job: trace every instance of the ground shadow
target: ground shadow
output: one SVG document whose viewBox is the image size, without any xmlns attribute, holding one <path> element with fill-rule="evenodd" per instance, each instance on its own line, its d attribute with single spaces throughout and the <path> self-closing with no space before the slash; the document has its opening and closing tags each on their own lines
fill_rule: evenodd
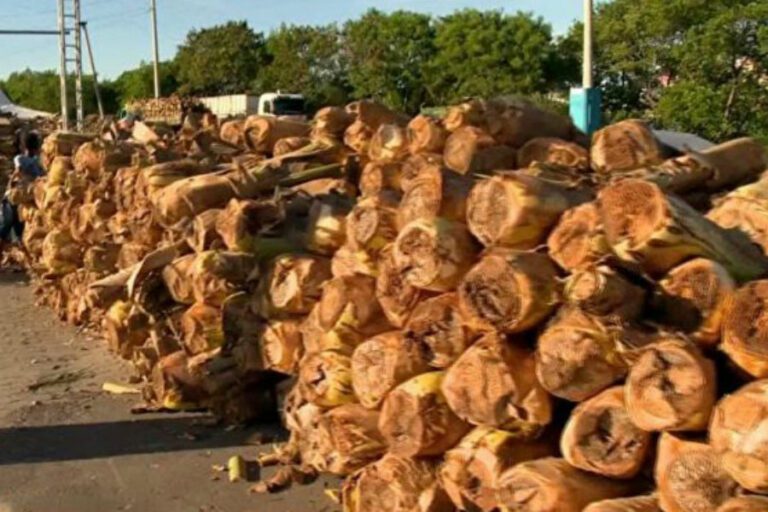
<svg viewBox="0 0 768 512">
<path fill-rule="evenodd" d="M 200 417 L 180 416 L 160 418 L 141 418 L 131 421 L 9 428 L 0 429 L 0 465 L 93 459 L 124 455 L 210 449 L 238 446 L 285 439 L 285 433 L 279 425 L 272 423 L 245 428 L 227 429 L 220 426 L 213 427 L 200 424 Z"/>
</svg>

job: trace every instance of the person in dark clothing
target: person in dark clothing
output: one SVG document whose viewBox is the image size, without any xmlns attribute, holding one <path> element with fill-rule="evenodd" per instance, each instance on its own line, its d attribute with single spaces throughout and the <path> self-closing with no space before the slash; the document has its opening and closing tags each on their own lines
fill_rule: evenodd
<svg viewBox="0 0 768 512">
<path fill-rule="evenodd" d="M 45 172 L 39 160 L 39 155 L 41 144 L 39 135 L 32 131 L 23 138 L 23 150 L 14 159 L 14 171 L 10 178 L 7 189 L 2 200 L 2 222 L 0 226 L 0 248 L 10 241 L 12 231 L 18 240 L 22 239 L 24 225 L 18 214 L 18 207 L 14 204 L 12 199 L 14 190 L 20 187 L 26 187 L 38 178 L 44 176 Z"/>
</svg>

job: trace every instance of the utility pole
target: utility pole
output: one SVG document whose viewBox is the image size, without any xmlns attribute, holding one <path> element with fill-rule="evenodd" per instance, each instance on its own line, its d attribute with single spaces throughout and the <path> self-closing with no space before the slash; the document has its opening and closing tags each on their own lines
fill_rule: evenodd
<svg viewBox="0 0 768 512">
<path fill-rule="evenodd" d="M 85 40 L 88 53 L 91 71 L 93 76 L 94 88 L 100 118 L 104 119 L 104 112 L 102 100 L 99 87 L 98 76 L 95 64 L 95 61 L 86 22 L 81 22 L 82 30 L 85 36 Z"/>
<path fill-rule="evenodd" d="M 73 19 L 74 25 L 73 30 L 74 34 L 75 68 L 75 79 L 76 125 L 78 131 L 82 131 L 84 123 L 84 109 L 82 83 L 82 71 L 81 18 L 81 7 L 80 0 L 72 0 L 73 10 Z"/>
<path fill-rule="evenodd" d="M 586 134 L 590 135 L 599 129 L 601 124 L 601 93 L 600 88 L 594 86 L 593 54 L 593 0 L 583 0 L 584 14 L 583 59 L 582 88 L 571 88 L 570 101 L 570 114 L 575 125 Z"/>
<path fill-rule="evenodd" d="M 591 89 L 593 86 L 593 0 L 584 0 L 584 41 L 583 52 L 584 56 L 583 69 L 583 83 L 582 85 L 584 89 Z"/>
<path fill-rule="evenodd" d="M 154 78 L 154 90 L 155 98 L 159 98 L 160 96 L 159 64 L 159 47 L 158 40 L 157 17 L 157 11 L 156 0 L 151 0 L 151 14 L 153 38 L 153 56 Z"/>
<path fill-rule="evenodd" d="M 60 64 L 59 68 L 60 82 L 60 86 L 62 125 L 63 131 L 69 131 L 67 90 L 67 69 L 66 46 L 65 19 L 64 0 L 58 0 L 58 16 L 59 44 Z"/>
</svg>

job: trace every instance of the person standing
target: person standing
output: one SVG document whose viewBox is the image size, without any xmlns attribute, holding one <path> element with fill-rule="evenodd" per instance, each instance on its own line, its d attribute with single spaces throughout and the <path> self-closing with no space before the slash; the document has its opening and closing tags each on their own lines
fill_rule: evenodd
<svg viewBox="0 0 768 512">
<path fill-rule="evenodd" d="M 14 203 L 14 193 L 28 186 L 38 178 L 44 176 L 45 172 L 40 162 L 39 157 L 41 143 L 39 135 L 34 132 L 30 132 L 25 135 L 22 145 L 23 149 L 14 159 L 14 170 L 10 178 L 6 191 L 2 200 L 2 223 L 0 223 L 0 248 L 4 248 L 11 239 L 12 232 L 19 241 L 22 237 L 24 226 L 18 212 L 18 205 Z"/>
</svg>

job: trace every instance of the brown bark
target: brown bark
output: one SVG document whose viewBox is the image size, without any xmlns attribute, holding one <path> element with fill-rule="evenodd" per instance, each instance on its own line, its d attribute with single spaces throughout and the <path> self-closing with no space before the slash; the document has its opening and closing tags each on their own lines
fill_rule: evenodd
<svg viewBox="0 0 768 512">
<path fill-rule="evenodd" d="M 603 317 L 617 318 L 621 320 L 630 321 L 638 319 L 642 315 L 645 304 L 646 294 L 645 289 L 632 283 L 608 266 L 595 266 L 573 271 L 572 275 L 567 279 L 564 292 L 566 302 L 590 314 Z"/>
<path fill-rule="evenodd" d="M 738 185 L 755 179 L 768 168 L 768 153 L 763 145 L 755 139 L 746 137 L 733 140 L 707 149 L 702 151 L 702 155 L 715 169 L 714 175 L 706 184 L 707 188 L 714 191 Z"/>
<path fill-rule="evenodd" d="M 490 134 L 480 128 L 468 126 L 458 129 L 451 134 L 446 141 L 443 155 L 445 164 L 448 168 L 460 174 L 471 174 L 497 170 L 516 169 L 517 153 L 514 148 L 498 144 Z"/>
<path fill-rule="evenodd" d="M 439 217 L 456 222 L 464 223 L 467 216 L 467 197 L 474 184 L 472 179 L 442 168 L 439 164 L 423 167 L 417 176 L 408 182 L 408 186 L 400 202 L 398 214 L 398 224 L 402 227 L 418 219 L 431 219 Z"/>
<path fill-rule="evenodd" d="M 310 126 L 305 123 L 265 116 L 250 116 L 245 120 L 244 131 L 244 141 L 247 148 L 254 152 L 272 154 L 276 143 L 281 139 L 288 137 L 308 137 L 310 130 Z"/>
<path fill-rule="evenodd" d="M 430 371 L 427 358 L 422 345 L 404 336 L 398 331 L 392 331 L 374 337 L 364 342 L 355 349 L 351 360 L 352 384 L 355 394 L 363 406 L 372 409 L 378 408 L 386 396 L 393 388 L 415 376 Z"/>
<path fill-rule="evenodd" d="M 477 255 L 477 249 L 465 225 L 440 218 L 433 219 L 421 219 L 411 222 L 401 230 L 395 242 L 393 254 L 396 264 L 403 272 L 405 281 L 414 286 L 421 289 L 438 292 L 450 291 L 456 287 L 469 269 Z"/>
<path fill-rule="evenodd" d="M 370 142 L 368 154 L 371 160 L 382 162 L 397 162 L 403 160 L 408 154 L 408 141 L 406 129 L 401 126 L 389 124 L 382 124 L 375 132 Z"/>
<path fill-rule="evenodd" d="M 440 121 L 427 115 L 418 115 L 411 120 L 407 127 L 407 135 L 409 143 L 409 150 L 411 154 L 428 153 L 442 153 L 445 145 L 448 134 L 446 130 Z"/>
<path fill-rule="evenodd" d="M 430 365 L 437 368 L 448 368 L 475 340 L 476 334 L 469 326 L 466 318 L 459 309 L 459 301 L 456 293 L 446 293 L 435 297 L 424 300 L 413 309 L 403 331 L 405 339 L 419 344 L 424 352 Z"/>
<path fill-rule="evenodd" d="M 646 460 L 651 443 L 651 434 L 636 427 L 630 420 L 624 402 L 624 388 L 620 386 L 606 390 L 577 406 L 573 411 L 565 427 L 561 440 L 561 450 L 566 461 L 577 468 L 612 478 L 633 478 L 640 472 Z"/>
<path fill-rule="evenodd" d="M 594 134 L 592 143 L 591 154 L 592 168 L 597 172 L 606 174 L 637 169 L 643 167 L 662 163 L 663 159 L 662 148 L 651 130 L 645 122 L 638 120 L 627 120 L 606 127 Z"/>
<path fill-rule="evenodd" d="M 397 191 L 401 190 L 401 174 L 402 164 L 390 162 L 386 163 L 374 161 L 369 163 L 364 167 L 359 180 L 359 188 L 362 196 L 366 197 L 375 196 L 389 190 L 393 190 Z"/>
<path fill-rule="evenodd" d="M 459 300 L 461 309 L 467 316 L 470 326 L 482 330 L 497 330 L 503 333 L 517 333 L 533 328 L 545 320 L 552 312 L 560 300 L 560 292 L 557 271 L 554 264 L 546 255 L 499 249 L 487 252 L 473 268 L 467 273 L 459 287 Z"/>
<path fill-rule="evenodd" d="M 378 429 L 379 413 L 375 411 L 369 410 L 358 404 L 346 404 L 325 413 L 320 417 L 318 424 L 318 436 L 321 443 L 325 444 L 328 454 L 325 466 L 330 473 L 341 476 L 348 475 L 379 459 L 386 451 L 386 443 Z"/>
<path fill-rule="evenodd" d="M 284 255 L 276 258 L 271 262 L 267 273 L 260 282 L 256 308 L 259 313 L 266 318 L 275 318 L 290 315 L 297 315 L 308 314 L 321 297 L 323 284 L 331 278 L 330 261 L 322 257 L 306 255 Z"/>
<path fill-rule="evenodd" d="M 757 378 L 768 378 L 768 331 L 764 328 L 766 315 L 768 311 L 768 279 L 749 283 L 732 294 L 727 303 L 723 323 L 721 348 L 730 358 L 734 363 L 750 375 Z"/>
<path fill-rule="evenodd" d="M 520 173 L 510 173 L 481 181 L 475 185 L 467 201 L 467 223 L 472 233 L 487 247 L 499 246 L 523 249 L 531 249 L 541 244 L 563 213 L 569 209 L 592 199 L 592 194 L 585 189 L 576 187 L 568 188 L 547 180 L 537 178 Z"/>
<path fill-rule="evenodd" d="M 429 294 L 407 283 L 402 273 L 395 264 L 391 244 L 382 250 L 378 264 L 378 274 L 376 278 L 376 297 L 385 315 L 392 326 L 399 328 L 404 327 L 415 308 L 421 301 L 427 298 Z"/>
<path fill-rule="evenodd" d="M 440 389 L 444 376 L 444 372 L 431 372 L 414 377 L 394 388 L 386 397 L 382 405 L 379 428 L 388 444 L 390 453 L 399 456 L 408 457 L 440 455 L 457 444 L 470 428 L 451 411 Z"/>
<path fill-rule="evenodd" d="M 499 498 L 501 512 L 523 511 L 530 512 L 580 512 L 591 503 L 631 495 L 638 485 L 634 483 L 609 479 L 582 471 L 571 466 L 564 459 L 554 458 L 546 458 L 521 463 L 504 472 L 499 479 Z"/>
<path fill-rule="evenodd" d="M 734 393 L 723 398 L 715 408 L 710 426 L 710 445 L 720 455 L 724 469 L 743 487 L 750 491 L 763 494 L 768 493 L 768 434 L 765 430 L 765 420 L 768 416 L 768 381 L 760 380 L 746 385 Z"/>
<path fill-rule="evenodd" d="M 534 436 L 552 420 L 552 405 L 550 397 L 539 383 L 536 376 L 536 361 L 533 353 L 491 332 L 461 355 L 447 371 L 442 384 L 442 390 L 448 404 L 458 417 L 474 425 L 483 425 Z"/>
<path fill-rule="evenodd" d="M 550 256 L 564 269 L 571 271 L 591 266 L 606 258 L 612 253 L 604 233 L 600 213 L 595 202 L 591 202 L 580 205 L 565 212 L 549 236 L 547 242 Z"/>
<path fill-rule="evenodd" d="M 525 168 L 530 166 L 535 162 L 559 165 L 584 171 L 589 169 L 589 152 L 581 146 L 575 143 L 556 138 L 541 137 L 530 140 L 519 149 L 517 165 L 521 168 Z"/>
<path fill-rule="evenodd" d="M 593 503 L 583 510 L 586 512 L 662 512 L 656 496 L 636 496 L 638 497 L 612 499 L 610 500 L 605 500 Z"/>
<path fill-rule="evenodd" d="M 648 431 L 697 431 L 706 429 L 716 398 L 716 390 L 717 384 L 714 363 L 703 356 L 695 344 L 686 340 L 667 338 L 657 342 L 646 348 L 631 368 L 625 385 L 627 410 L 632 421 L 639 427 Z"/>
</svg>

